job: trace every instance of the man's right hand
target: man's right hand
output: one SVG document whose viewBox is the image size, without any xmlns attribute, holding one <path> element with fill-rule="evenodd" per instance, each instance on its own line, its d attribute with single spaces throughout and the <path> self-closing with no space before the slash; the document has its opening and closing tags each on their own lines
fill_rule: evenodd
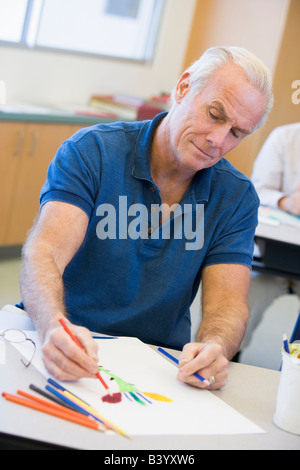
<svg viewBox="0 0 300 470">
<path fill-rule="evenodd" d="M 46 333 L 43 345 L 43 361 L 45 366 L 49 373 L 59 380 L 66 381 L 70 381 L 77 380 L 84 377 L 94 377 L 98 371 L 97 360 L 98 362 L 98 347 L 89 330 L 85 328 L 73 325 L 68 322 L 68 326 L 82 345 L 84 349 L 83 351 L 70 337 L 60 325 L 51 329 Z"/>
</svg>

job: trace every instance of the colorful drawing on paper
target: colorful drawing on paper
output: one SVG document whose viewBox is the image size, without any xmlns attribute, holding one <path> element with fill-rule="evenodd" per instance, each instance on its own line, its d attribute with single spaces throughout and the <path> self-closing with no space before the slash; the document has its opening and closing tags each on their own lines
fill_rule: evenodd
<svg viewBox="0 0 300 470">
<path fill-rule="evenodd" d="M 160 402 L 170 403 L 174 400 L 157 393 L 146 392 L 142 392 L 134 385 L 127 382 L 103 367 L 99 367 L 99 372 L 107 374 L 110 378 L 112 380 L 116 383 L 118 387 L 118 391 L 112 395 L 108 394 L 102 397 L 102 401 L 108 403 L 112 404 L 116 404 L 121 402 L 123 397 L 126 397 L 127 400 L 134 402 L 142 406 L 146 406 L 152 404 L 152 400 Z"/>
</svg>

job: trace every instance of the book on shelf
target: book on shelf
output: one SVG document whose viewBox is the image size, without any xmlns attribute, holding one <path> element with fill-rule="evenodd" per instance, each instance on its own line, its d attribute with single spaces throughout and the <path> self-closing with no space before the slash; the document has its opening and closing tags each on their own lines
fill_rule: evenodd
<svg viewBox="0 0 300 470">
<path fill-rule="evenodd" d="M 117 94 L 115 95 L 93 95 L 90 100 L 89 106 L 100 111 L 117 115 L 119 119 L 132 120 L 132 121 L 137 120 L 151 119 L 161 112 L 165 110 L 164 102 L 157 99 L 152 99 L 148 101 L 146 99 L 134 96 Z"/>
</svg>

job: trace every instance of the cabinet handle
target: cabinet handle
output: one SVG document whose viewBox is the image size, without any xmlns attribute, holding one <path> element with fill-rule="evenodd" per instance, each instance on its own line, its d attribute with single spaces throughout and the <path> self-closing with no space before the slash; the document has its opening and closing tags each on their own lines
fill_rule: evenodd
<svg viewBox="0 0 300 470">
<path fill-rule="evenodd" d="M 18 142 L 17 147 L 14 153 L 15 158 L 16 157 L 20 155 L 22 151 L 23 147 L 24 137 L 24 132 L 20 131 L 18 133 Z"/>
<path fill-rule="evenodd" d="M 31 157 L 35 154 L 38 142 L 39 136 L 38 132 L 32 132 L 32 145 L 31 149 L 28 154 L 29 157 Z"/>
</svg>

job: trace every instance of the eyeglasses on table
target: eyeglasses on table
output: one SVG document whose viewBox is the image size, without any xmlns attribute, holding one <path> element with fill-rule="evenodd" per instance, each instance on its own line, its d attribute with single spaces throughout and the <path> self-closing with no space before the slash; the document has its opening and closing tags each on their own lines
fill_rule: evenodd
<svg viewBox="0 0 300 470">
<path fill-rule="evenodd" d="M 32 362 L 33 359 L 36 351 L 36 346 L 35 342 L 31 339 L 27 337 L 26 333 L 21 330 L 17 329 L 7 329 L 0 333 L 0 338 L 2 337 L 7 343 L 16 344 L 20 344 L 24 343 L 28 341 L 29 342 L 33 345 L 33 353 L 31 358 L 29 361 L 25 361 L 22 357 L 21 361 L 24 365 L 25 367 L 29 367 Z"/>
</svg>

